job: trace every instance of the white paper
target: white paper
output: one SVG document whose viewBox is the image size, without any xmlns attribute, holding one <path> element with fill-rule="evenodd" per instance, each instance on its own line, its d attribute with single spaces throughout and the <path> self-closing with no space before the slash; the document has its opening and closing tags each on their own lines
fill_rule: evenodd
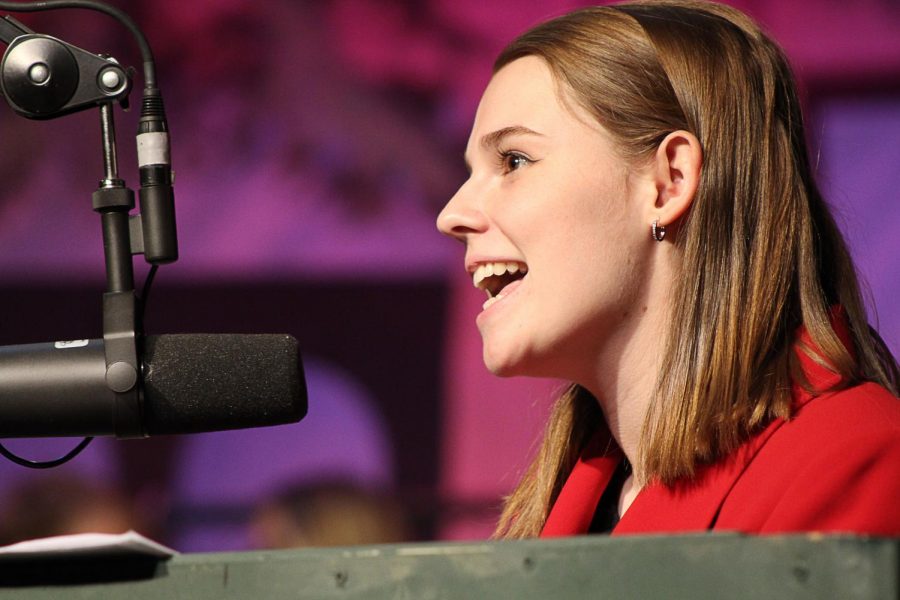
<svg viewBox="0 0 900 600">
<path fill-rule="evenodd" d="M 60 536 L 25 541 L 6 546 L 0 547 L 0 560 L 27 557 L 31 558 L 87 556 L 122 555 L 148 556 L 166 559 L 178 553 L 133 531 L 120 534 L 112 534 L 90 533 Z"/>
</svg>

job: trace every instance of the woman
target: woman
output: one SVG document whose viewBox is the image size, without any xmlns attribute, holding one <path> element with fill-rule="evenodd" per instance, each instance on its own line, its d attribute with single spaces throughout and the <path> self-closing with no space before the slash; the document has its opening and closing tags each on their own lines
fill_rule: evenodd
<svg viewBox="0 0 900 600">
<path fill-rule="evenodd" d="M 897 362 L 868 323 L 850 255 L 812 179 L 794 82 L 782 51 L 744 14 L 723 5 L 685 1 L 654 1 L 582 10 L 538 26 L 502 51 L 478 109 L 466 153 L 471 175 L 437 218 L 439 230 L 466 243 L 465 267 L 489 297 L 477 318 L 486 366 L 495 374 L 555 377 L 574 382 L 555 405 L 541 449 L 505 506 L 496 535 L 510 538 L 610 531 L 614 534 L 718 529 L 765 533 L 813 530 L 900 535 L 900 410 Z"/>
</svg>

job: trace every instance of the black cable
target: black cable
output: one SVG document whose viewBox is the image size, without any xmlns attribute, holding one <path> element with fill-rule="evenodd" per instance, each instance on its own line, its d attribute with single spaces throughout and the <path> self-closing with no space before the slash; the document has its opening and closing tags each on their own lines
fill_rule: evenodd
<svg viewBox="0 0 900 600">
<path fill-rule="evenodd" d="M 13 453 L 0 443 L 0 455 L 19 465 L 30 468 L 37 469 L 46 469 L 59 466 L 69 461 L 79 454 L 93 441 L 94 437 L 85 437 L 79 444 L 63 457 L 49 461 L 31 461 L 18 456 Z"/>
<path fill-rule="evenodd" d="M 150 46 L 144 34 L 127 14 L 116 8 L 94 0 L 45 0 L 34 2 L 18 2 L 0 1 L 0 9 L 12 12 L 35 12 L 58 9 L 73 8 L 92 10 L 106 14 L 116 19 L 133 34 L 139 47 L 143 62 L 144 82 L 145 90 L 156 88 L 155 64 Z"/>
</svg>

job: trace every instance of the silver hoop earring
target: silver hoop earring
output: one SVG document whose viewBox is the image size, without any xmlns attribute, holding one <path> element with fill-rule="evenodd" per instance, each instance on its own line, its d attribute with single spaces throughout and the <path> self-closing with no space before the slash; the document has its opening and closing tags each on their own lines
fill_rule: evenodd
<svg viewBox="0 0 900 600">
<path fill-rule="evenodd" d="M 658 242 L 662 242 L 665 237 L 666 233 L 666 226 L 658 226 L 658 219 L 653 221 L 651 228 L 651 233 L 653 238 Z"/>
</svg>

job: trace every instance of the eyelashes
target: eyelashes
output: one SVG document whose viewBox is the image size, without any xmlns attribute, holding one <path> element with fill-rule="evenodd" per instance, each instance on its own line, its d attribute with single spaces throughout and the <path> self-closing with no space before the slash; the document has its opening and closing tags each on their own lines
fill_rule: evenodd
<svg viewBox="0 0 900 600">
<path fill-rule="evenodd" d="M 521 152 L 513 150 L 506 150 L 498 149 L 497 154 L 497 164 L 503 174 L 509 174 L 536 162 Z"/>
</svg>

